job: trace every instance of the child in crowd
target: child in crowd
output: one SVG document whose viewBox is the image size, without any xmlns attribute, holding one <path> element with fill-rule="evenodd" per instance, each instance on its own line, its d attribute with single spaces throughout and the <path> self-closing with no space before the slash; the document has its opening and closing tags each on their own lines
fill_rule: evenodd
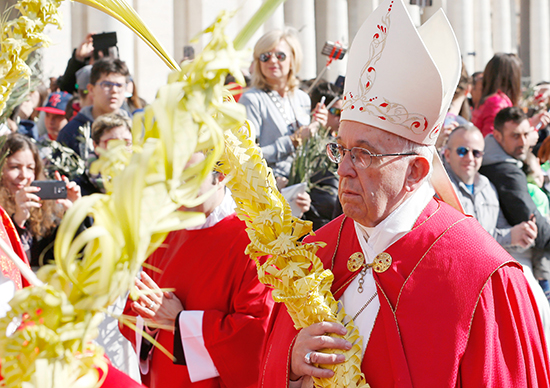
<svg viewBox="0 0 550 388">
<path fill-rule="evenodd" d="M 523 165 L 523 170 L 526 174 L 528 183 L 527 184 L 529 193 L 538 210 L 544 217 L 549 218 L 550 216 L 550 208 L 548 196 L 546 194 L 542 189 L 545 175 L 540 165 L 539 159 L 533 154 L 529 153 Z"/>
<path fill-rule="evenodd" d="M 104 193 L 105 191 L 101 175 L 91 173 L 90 168 L 91 164 L 98 159 L 98 155 L 104 150 L 108 149 L 108 143 L 113 140 L 117 140 L 126 142 L 127 146 L 131 146 L 132 142 L 131 123 L 129 118 L 118 113 L 109 113 L 98 117 L 93 123 L 91 131 L 91 137 L 93 141 L 94 151 L 87 160 L 86 165 L 86 173 L 77 181 L 82 188 L 83 195 L 87 195 L 100 192 Z"/>
</svg>

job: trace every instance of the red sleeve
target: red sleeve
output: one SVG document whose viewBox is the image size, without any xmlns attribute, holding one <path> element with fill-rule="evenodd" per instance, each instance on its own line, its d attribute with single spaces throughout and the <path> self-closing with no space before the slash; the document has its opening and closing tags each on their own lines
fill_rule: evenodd
<svg viewBox="0 0 550 388">
<path fill-rule="evenodd" d="M 492 133 L 494 129 L 494 120 L 497 114 L 501 109 L 512 106 L 511 100 L 503 92 L 499 92 L 487 98 L 483 104 L 474 112 L 472 119 L 473 124 L 480 129 L 484 137 Z"/>
<path fill-rule="evenodd" d="M 481 386 L 488 387 L 549 387 L 549 360 L 542 325 L 536 305 L 535 299 L 520 268 L 506 266 L 498 270 L 489 280 L 483 291 L 474 315 L 468 345 L 461 363 L 459 375 L 460 386 L 467 387 Z"/>
<path fill-rule="evenodd" d="M 231 388 L 256 387 L 258 382 L 260 367 L 260 361 L 265 340 L 267 336 L 267 326 L 274 303 L 271 296 L 271 290 L 258 281 L 255 265 L 252 260 L 247 259 L 247 269 L 241 283 L 240 289 L 235 291 L 232 307 L 233 311 L 229 314 L 216 310 L 205 310 L 203 318 L 203 334 L 206 347 L 220 375 L 224 386 Z M 227 355 L 236 355 L 233 357 Z"/>
<path fill-rule="evenodd" d="M 122 387 L 129 388 L 144 388 L 145 386 L 137 382 L 127 375 L 114 367 L 108 362 L 108 367 L 106 379 L 101 386 L 101 388 L 118 388 Z M 101 378 L 103 374 L 102 369 L 98 369 Z"/>
<path fill-rule="evenodd" d="M 30 265 L 24 249 L 21 243 L 19 236 L 11 219 L 4 209 L 0 206 L 0 214 L 4 228 L 7 234 L 12 247 L 14 251 L 30 269 Z M 31 285 L 21 274 L 21 278 L 23 287 L 27 287 Z"/>
</svg>

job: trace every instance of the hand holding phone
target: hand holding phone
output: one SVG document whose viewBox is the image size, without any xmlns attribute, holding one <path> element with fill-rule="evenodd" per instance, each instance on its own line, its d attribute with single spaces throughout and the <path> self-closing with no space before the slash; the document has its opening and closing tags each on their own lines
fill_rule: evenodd
<svg viewBox="0 0 550 388">
<path fill-rule="evenodd" d="M 39 187 L 41 190 L 35 193 L 41 199 L 63 199 L 67 198 L 67 187 L 65 181 L 52 180 L 48 180 L 42 181 L 38 180 L 31 183 L 31 186 Z"/>
</svg>

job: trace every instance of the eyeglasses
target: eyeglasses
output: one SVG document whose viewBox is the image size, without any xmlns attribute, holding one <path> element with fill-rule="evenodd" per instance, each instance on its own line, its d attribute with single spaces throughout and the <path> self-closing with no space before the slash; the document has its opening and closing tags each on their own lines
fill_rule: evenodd
<svg viewBox="0 0 550 388">
<path fill-rule="evenodd" d="M 268 61 L 273 57 L 271 56 L 275 55 L 278 61 L 282 62 L 286 60 L 287 55 L 283 52 L 278 51 L 280 52 L 269 52 L 263 53 L 259 55 L 259 60 L 262 62 L 266 62 Z"/>
<path fill-rule="evenodd" d="M 470 150 L 470 148 L 466 147 L 457 147 L 456 150 L 457 155 L 462 158 L 463 157 L 465 156 L 471 151 L 474 158 L 482 158 L 484 154 L 484 152 L 480 150 Z"/>
<path fill-rule="evenodd" d="M 338 108 L 330 107 L 332 108 L 328 109 L 329 113 L 335 116 L 340 116 L 341 114 L 342 109 Z"/>
<path fill-rule="evenodd" d="M 108 91 L 108 92 L 112 91 L 115 86 L 118 90 L 122 90 L 126 88 L 126 83 L 122 84 L 109 81 L 102 81 L 99 85 L 104 91 Z"/>
<path fill-rule="evenodd" d="M 381 154 L 374 154 L 366 149 L 359 147 L 354 147 L 351 149 L 347 149 L 336 143 L 328 143 L 326 147 L 327 155 L 332 162 L 339 164 L 343 161 L 346 152 L 349 152 L 351 157 L 352 162 L 357 169 L 366 169 L 371 165 L 373 157 L 396 156 L 408 156 L 419 155 L 413 152 Z"/>
</svg>

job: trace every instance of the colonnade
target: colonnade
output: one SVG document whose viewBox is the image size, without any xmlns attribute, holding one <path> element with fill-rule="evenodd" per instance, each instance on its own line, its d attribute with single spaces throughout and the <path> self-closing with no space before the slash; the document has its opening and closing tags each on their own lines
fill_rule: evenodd
<svg viewBox="0 0 550 388">
<path fill-rule="evenodd" d="M 432 0 L 432 6 L 421 9 L 405 0 L 413 21 L 419 26 L 440 8 L 445 10 L 455 31 L 468 72 L 481 71 L 495 52 L 517 52 L 524 64 L 524 75 L 534 83 L 544 80 L 550 80 L 550 0 Z M 265 31 L 287 25 L 297 29 L 304 54 L 303 66 L 299 74 L 303 79 L 313 78 L 324 68 L 327 58 L 319 53 L 325 41 L 338 41 L 347 46 L 365 19 L 379 4 L 381 0 L 287 0 L 252 38 L 249 49 Z M 54 45 L 43 52 L 45 74 L 55 76 L 61 73 L 72 51 L 82 40 L 87 32 L 117 31 L 121 56 L 129 65 L 141 95 L 151 101 L 158 87 L 165 83 L 168 69 L 147 47 L 119 22 L 104 15 L 98 11 L 80 4 L 67 1 L 62 4 L 65 25 L 61 31 L 50 31 Z M 128 0 L 134 7 L 171 54 L 178 60 L 182 59 L 184 45 L 191 45 L 199 52 L 207 41 L 206 36 L 192 43 L 191 39 L 210 24 L 221 9 L 237 11 L 226 32 L 233 37 L 249 18 L 261 5 L 264 0 Z M 324 78 L 333 81 L 345 72 L 346 63 L 346 58 L 332 63 Z"/>
</svg>

